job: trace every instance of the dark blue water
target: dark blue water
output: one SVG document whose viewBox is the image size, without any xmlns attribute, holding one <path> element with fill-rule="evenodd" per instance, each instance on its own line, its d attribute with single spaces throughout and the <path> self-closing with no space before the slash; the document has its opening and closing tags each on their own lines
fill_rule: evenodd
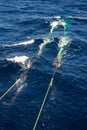
<svg viewBox="0 0 87 130">
<path fill-rule="evenodd" d="M 1 0 L 0 3 L 0 96 L 14 83 L 24 69 L 20 65 L 15 63 L 9 62 L 6 59 L 14 56 L 25 55 L 29 57 L 36 57 L 38 47 L 42 42 L 44 38 L 48 37 L 50 29 L 50 23 L 56 20 L 55 16 L 60 16 L 70 20 L 71 25 L 69 30 L 69 34 L 72 40 L 71 45 L 67 48 L 67 52 L 62 60 L 62 64 L 60 68 L 57 72 L 54 79 L 53 85 L 50 92 L 44 108 L 37 126 L 37 130 L 87 130 L 87 1 L 85 0 L 51 0 L 7 0 Z M 33 64 L 31 70 L 28 72 L 20 83 L 14 87 L 8 95 L 0 101 L 0 130 L 32 130 L 34 123 L 42 102 L 44 96 L 54 69 L 53 63 L 58 52 L 57 44 L 59 39 L 59 35 L 63 33 L 63 30 L 60 28 L 55 36 L 54 40 L 51 44 L 47 45 L 43 52 L 41 57 Z M 34 44 L 25 46 L 4 46 L 9 45 L 26 41 L 31 39 L 35 40 Z M 22 88 L 21 91 L 18 91 L 18 88 Z"/>
</svg>

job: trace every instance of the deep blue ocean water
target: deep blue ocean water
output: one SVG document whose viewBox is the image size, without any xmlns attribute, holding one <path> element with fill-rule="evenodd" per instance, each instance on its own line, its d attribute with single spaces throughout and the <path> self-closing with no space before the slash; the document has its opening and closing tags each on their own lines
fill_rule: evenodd
<svg viewBox="0 0 87 130">
<path fill-rule="evenodd" d="M 19 64 L 10 62 L 5 59 L 9 58 L 9 57 L 25 55 L 29 57 L 36 57 L 37 51 L 38 51 L 38 47 L 43 41 L 43 39 L 48 37 L 50 30 L 50 23 L 56 20 L 55 16 L 59 16 L 64 18 L 69 19 L 71 26 L 70 24 L 69 34 L 72 40 L 71 45 L 67 48 L 67 52 L 62 59 L 62 63 L 61 66 L 57 72 L 54 79 L 53 85 L 51 89 L 44 108 L 37 126 L 37 130 L 87 130 L 87 1 L 85 0 L 51 0 L 1 0 L 0 3 L 0 96 L 13 84 L 22 72 L 23 68 Z M 7 96 L 0 101 L 0 130 L 32 130 L 35 121 L 50 80 L 55 67 L 54 67 L 53 63 L 55 59 L 58 52 L 57 44 L 59 39 L 59 36 L 63 34 L 63 29 L 59 28 L 54 36 L 54 41 L 50 44 L 47 45 L 42 54 L 40 58 L 33 64 L 31 69 L 24 77 L 21 82 L 14 87 L 8 94 Z M 36 41 L 33 44 L 25 46 L 11 46 L 11 45 L 27 41 L 33 39 Z"/>
</svg>

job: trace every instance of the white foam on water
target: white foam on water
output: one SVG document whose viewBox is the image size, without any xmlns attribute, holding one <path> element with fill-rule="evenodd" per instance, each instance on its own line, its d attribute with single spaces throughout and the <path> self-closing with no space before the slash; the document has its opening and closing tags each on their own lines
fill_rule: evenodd
<svg viewBox="0 0 87 130">
<path fill-rule="evenodd" d="M 17 43 L 19 44 L 15 44 L 12 46 L 24 45 L 30 45 L 34 43 L 36 41 L 33 39 L 28 41 Z"/>
<path fill-rule="evenodd" d="M 45 39 L 42 41 L 44 42 L 39 45 L 39 50 L 38 55 L 40 55 L 41 54 L 43 49 L 45 46 L 46 45 L 51 42 L 51 39 Z"/>
<path fill-rule="evenodd" d="M 22 85 L 18 88 L 17 93 L 21 92 L 24 86 Z"/>
<path fill-rule="evenodd" d="M 65 46 L 71 42 L 71 38 L 68 36 L 64 37 L 66 36 L 62 36 L 62 38 L 61 36 L 58 44 L 59 48 Z"/>
<path fill-rule="evenodd" d="M 66 28 L 66 22 L 63 20 L 57 20 L 59 21 L 54 21 L 50 24 L 51 28 L 50 33 L 52 33 L 54 29 L 58 27 L 59 26 L 64 26 L 62 27 Z"/>
<path fill-rule="evenodd" d="M 18 86 L 16 93 L 16 95 L 20 93 L 23 89 L 23 88 L 27 86 L 27 83 L 25 82 L 27 77 L 27 75 L 23 75 L 25 76 L 20 79 L 20 83 L 16 86 Z"/>
<path fill-rule="evenodd" d="M 50 31 L 52 33 L 54 29 L 55 28 L 56 28 L 58 24 L 58 21 L 55 21 L 50 24 L 51 28 L 52 27 Z"/>
<path fill-rule="evenodd" d="M 83 20 L 87 20 L 87 17 L 81 17 L 71 16 L 67 16 L 68 18 L 75 19 Z"/>
<path fill-rule="evenodd" d="M 10 61 L 16 63 L 20 63 L 25 64 L 25 61 L 30 57 L 24 56 L 14 56 L 16 57 L 8 58 L 7 57 L 7 61 Z"/>
<path fill-rule="evenodd" d="M 62 17 L 60 16 L 49 16 L 47 17 L 40 17 L 43 19 L 55 19 L 53 18 L 57 19 L 60 19 Z"/>
<path fill-rule="evenodd" d="M 27 73 L 26 75 L 23 76 L 25 77 L 20 78 L 20 82 L 16 85 L 17 89 L 14 96 L 13 97 L 10 104 L 12 105 L 18 96 L 23 90 L 27 85 L 26 81 L 25 83 L 27 77 Z"/>
<path fill-rule="evenodd" d="M 61 47 L 63 47 L 66 46 L 71 43 L 71 38 L 68 36 L 61 36 L 59 40 L 58 47 L 60 48 L 56 59 L 55 60 L 53 64 L 58 68 L 60 68 L 61 64 L 61 59 L 63 54 L 65 54 L 65 52 L 62 53 L 61 51 L 65 49 Z"/>
<path fill-rule="evenodd" d="M 59 19 L 62 17 L 60 16 L 54 16 L 54 18 Z"/>
<path fill-rule="evenodd" d="M 21 46 L 21 45 L 24 46 L 30 45 L 34 43 L 36 41 L 33 39 L 30 40 L 18 43 L 12 44 L 3 45 L 3 46 L 8 47 Z"/>
<path fill-rule="evenodd" d="M 30 62 L 29 57 L 28 57 L 24 55 L 25 56 L 15 56 L 10 58 L 6 58 L 8 59 L 6 60 L 14 63 L 17 63 L 23 67 L 25 69 L 27 69 L 31 67 L 31 63 Z"/>
</svg>

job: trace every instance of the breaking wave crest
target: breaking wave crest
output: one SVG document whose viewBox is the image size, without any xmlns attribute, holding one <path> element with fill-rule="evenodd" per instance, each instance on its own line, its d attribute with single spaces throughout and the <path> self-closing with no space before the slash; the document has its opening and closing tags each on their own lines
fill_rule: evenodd
<svg viewBox="0 0 87 130">
<path fill-rule="evenodd" d="M 81 17 L 71 16 L 66 17 L 68 18 L 80 20 L 87 20 L 87 17 Z"/>
<path fill-rule="evenodd" d="M 6 47 L 10 47 L 21 46 L 25 46 L 33 44 L 35 41 L 36 40 L 32 39 L 30 40 L 18 43 L 12 44 L 2 45 Z"/>
<path fill-rule="evenodd" d="M 8 61 L 19 64 L 22 68 L 27 69 L 29 69 L 31 67 L 30 58 L 30 57 L 23 55 L 25 56 L 16 56 L 9 58 L 5 59 Z"/>
</svg>

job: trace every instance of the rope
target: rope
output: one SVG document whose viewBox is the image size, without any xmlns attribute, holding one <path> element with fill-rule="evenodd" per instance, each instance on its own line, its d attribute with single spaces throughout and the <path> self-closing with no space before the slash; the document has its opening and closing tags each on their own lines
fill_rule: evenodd
<svg viewBox="0 0 87 130">
<path fill-rule="evenodd" d="M 38 114 L 36 120 L 34 124 L 33 130 L 36 130 L 37 125 L 41 115 L 43 109 L 48 96 L 48 95 L 53 83 L 54 77 L 57 71 L 60 66 L 61 61 L 65 47 L 66 46 L 62 46 L 61 48 L 60 46 L 59 53 L 58 52 L 57 56 L 56 60 L 57 59 L 56 67 L 52 76 L 49 84 L 45 95 L 41 106 Z M 66 26 L 64 26 L 64 36 L 65 34 L 65 33 L 67 34 L 69 33 L 66 33 L 67 31 L 66 30 Z M 55 30 L 55 26 L 54 29 L 53 28 L 52 32 Z M 50 34 L 52 35 L 52 33 Z"/>
<path fill-rule="evenodd" d="M 38 114 L 34 125 L 33 130 L 37 129 L 36 128 L 40 117 L 44 106 L 47 98 L 50 90 L 52 86 L 55 74 L 58 68 L 59 67 L 56 67 L 52 76 L 48 87 L 45 95 L 41 106 Z"/>
<path fill-rule="evenodd" d="M 11 90 L 19 81 L 20 83 L 20 78 L 17 80 L 16 81 L 7 91 L 3 94 L 2 95 L 0 98 L 1 101 Z"/>
<path fill-rule="evenodd" d="M 2 93 L 2 96 L 0 98 L 1 101 L 12 89 L 16 86 L 14 85 L 17 85 L 26 74 L 30 69 L 28 69 L 23 72 L 22 73 L 20 76 L 11 87 L 7 90 L 6 91 L 3 95 Z"/>
</svg>

